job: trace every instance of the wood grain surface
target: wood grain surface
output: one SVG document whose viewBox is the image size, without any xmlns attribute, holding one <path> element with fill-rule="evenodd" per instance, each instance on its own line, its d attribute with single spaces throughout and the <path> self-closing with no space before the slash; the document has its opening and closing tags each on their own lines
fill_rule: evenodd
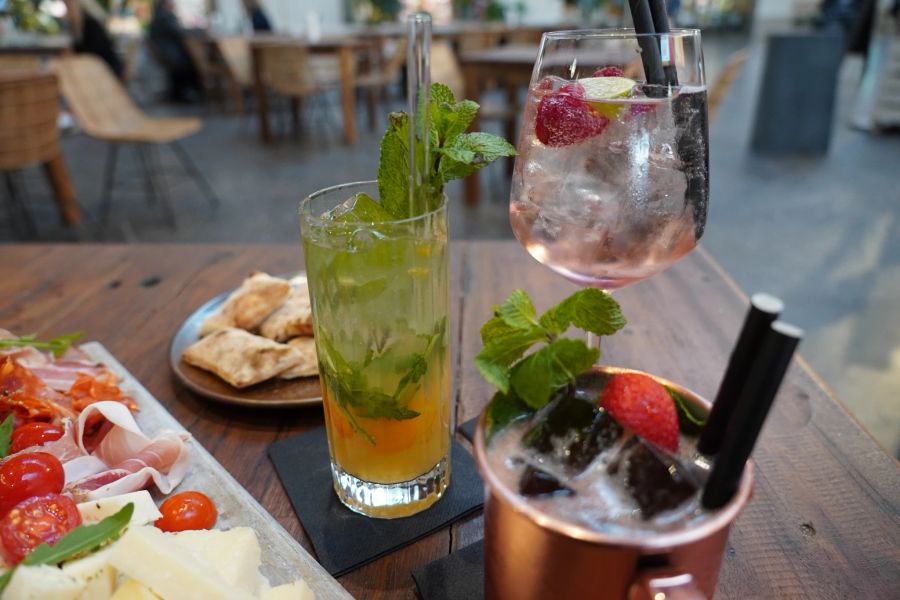
<svg viewBox="0 0 900 600">
<path fill-rule="evenodd" d="M 237 245 L 0 245 L 0 327 L 46 337 L 79 329 L 105 345 L 292 535 L 312 551 L 264 450 L 271 441 L 323 424 L 321 407 L 269 411 L 235 408 L 207 402 L 182 387 L 170 374 L 166 353 L 171 338 L 185 317 L 211 297 L 238 284 L 250 271 L 290 272 L 304 268 L 297 246 Z M 757 483 L 753 500 L 734 525 L 720 579 L 717 598 L 891 598 L 900 591 L 900 468 L 828 392 L 801 359 L 791 368 L 755 453 Z M 743 316 L 746 299 L 701 249 L 666 272 L 617 294 L 630 323 L 618 336 L 603 341 L 604 363 L 647 370 L 679 382 L 707 397 L 713 397 Z M 528 290 L 540 311 L 576 289 L 531 259 L 516 242 L 454 242 L 451 263 L 456 415 L 458 423 L 476 415 L 492 392 L 471 364 L 480 346 L 478 329 L 496 304 L 517 286 Z M 339 581 L 357 598 L 414 598 L 410 571 L 482 537 L 481 516 L 475 516 L 342 577 Z"/>
</svg>

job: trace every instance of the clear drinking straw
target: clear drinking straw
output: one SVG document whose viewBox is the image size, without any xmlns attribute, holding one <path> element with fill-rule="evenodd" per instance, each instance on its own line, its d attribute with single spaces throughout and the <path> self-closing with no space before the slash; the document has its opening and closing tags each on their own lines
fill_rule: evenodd
<svg viewBox="0 0 900 600">
<path fill-rule="evenodd" d="M 409 200 L 411 217 L 425 212 L 425 187 L 429 180 L 430 152 L 429 143 L 430 117 L 429 113 L 431 76 L 430 67 L 430 53 L 432 20 L 429 13 L 417 12 L 408 16 L 407 71 L 407 92 L 409 123 Z"/>
</svg>

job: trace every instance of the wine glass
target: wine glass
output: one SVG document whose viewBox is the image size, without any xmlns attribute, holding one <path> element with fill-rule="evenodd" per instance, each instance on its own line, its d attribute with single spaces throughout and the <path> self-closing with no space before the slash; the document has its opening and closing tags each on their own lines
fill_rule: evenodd
<svg viewBox="0 0 900 600">
<path fill-rule="evenodd" d="M 703 233 L 707 214 L 708 172 L 707 97 L 699 30 L 676 29 L 667 34 L 636 34 L 632 29 L 545 32 L 530 84 L 511 187 L 510 218 L 515 236 L 534 258 L 575 283 L 611 291 L 639 281 L 665 269 L 694 248 Z"/>
</svg>

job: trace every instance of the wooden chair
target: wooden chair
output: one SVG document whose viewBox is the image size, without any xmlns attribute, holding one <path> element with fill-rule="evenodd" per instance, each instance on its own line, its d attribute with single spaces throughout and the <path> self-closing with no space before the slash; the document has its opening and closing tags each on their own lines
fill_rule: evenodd
<svg viewBox="0 0 900 600">
<path fill-rule="evenodd" d="M 245 90 L 252 89 L 253 83 L 252 57 L 249 43 L 246 37 L 238 36 L 219 37 L 214 41 L 223 64 L 228 83 L 235 106 L 235 110 L 240 114 L 244 114 L 245 110 L 244 95 Z"/>
<path fill-rule="evenodd" d="M 134 144 L 138 150 L 145 178 L 147 196 L 150 202 L 160 200 L 170 222 L 174 227 L 175 219 L 165 182 L 158 167 L 157 147 L 168 144 L 182 164 L 186 173 L 197 185 L 212 207 L 216 207 L 219 201 L 209 184 L 179 141 L 201 130 L 202 121 L 195 118 L 157 118 L 146 115 L 132 100 L 106 64 L 92 55 L 79 55 L 59 58 L 53 62 L 53 69 L 59 78 L 62 95 L 84 132 L 91 136 L 109 143 L 101 203 L 101 216 L 103 224 L 108 221 L 115 178 L 117 154 L 120 144 Z"/>
<path fill-rule="evenodd" d="M 377 125 L 377 115 L 378 99 L 385 101 L 386 91 L 389 86 L 398 80 L 402 68 L 406 61 L 406 43 L 404 38 L 400 40 L 394 40 L 394 49 L 388 58 L 368 71 L 358 75 L 355 80 L 356 88 L 365 90 L 366 95 L 368 119 L 370 130 L 374 130 Z"/>
<path fill-rule="evenodd" d="M 59 111 L 59 91 L 56 77 L 52 74 L 27 71 L 6 70 L 0 74 L 0 171 L 3 171 L 8 195 L 8 207 L 13 227 L 20 228 L 31 238 L 36 234 L 36 228 L 26 204 L 24 185 L 21 179 L 21 169 L 39 164 L 43 165 L 55 190 L 65 221 L 69 223 L 77 223 L 80 218 L 74 190 L 69 179 L 59 147 L 59 133 L 57 122 Z"/>
<path fill-rule="evenodd" d="M 720 105 L 734 81 L 740 72 L 749 55 L 747 48 L 734 52 L 729 58 L 725 66 L 709 90 L 708 101 L 708 119 L 712 121 Z"/>
<path fill-rule="evenodd" d="M 268 42 L 257 47 L 260 75 L 263 85 L 277 94 L 290 99 L 293 130 L 296 135 L 299 131 L 300 125 L 299 113 L 300 104 L 303 100 L 325 92 L 338 84 L 340 79 L 336 76 L 332 81 L 323 80 L 317 69 L 313 69 L 308 50 L 303 43 Z"/>
</svg>

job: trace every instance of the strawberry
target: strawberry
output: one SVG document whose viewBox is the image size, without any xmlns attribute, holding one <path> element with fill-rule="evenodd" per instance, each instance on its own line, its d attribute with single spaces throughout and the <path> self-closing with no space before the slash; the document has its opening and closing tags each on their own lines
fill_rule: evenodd
<svg viewBox="0 0 900 600">
<path fill-rule="evenodd" d="M 678 419 L 674 402 L 665 387 L 647 375 L 636 373 L 621 373 L 610 378 L 603 391 L 599 402 L 619 423 L 644 439 L 660 447 L 673 452 L 677 451 L 679 438 Z"/>
<path fill-rule="evenodd" d="M 625 73 L 621 68 L 614 66 L 605 66 L 597 69 L 593 72 L 592 77 L 625 77 Z"/>
<path fill-rule="evenodd" d="M 580 142 L 588 138 L 602 133 L 609 121 L 606 117 L 594 110 L 586 103 L 577 97 L 568 93 L 554 93 L 543 97 L 538 106 L 535 127 L 535 134 L 542 143 L 548 146 L 564 146 Z M 572 84 L 572 91 L 577 92 L 576 84 Z M 583 86 L 581 90 L 583 95 Z"/>
</svg>

